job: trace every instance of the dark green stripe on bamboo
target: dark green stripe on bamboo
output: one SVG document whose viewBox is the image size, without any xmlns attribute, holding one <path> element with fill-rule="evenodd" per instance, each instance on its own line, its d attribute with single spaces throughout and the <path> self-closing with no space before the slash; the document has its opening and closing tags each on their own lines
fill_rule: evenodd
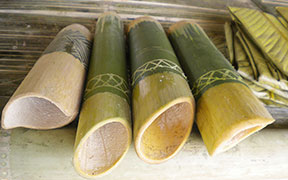
<svg viewBox="0 0 288 180">
<path fill-rule="evenodd" d="M 88 77 L 84 97 L 84 102 L 81 109 L 75 145 L 74 162 L 74 166 L 80 175 L 87 177 L 93 177 L 101 175 L 108 172 L 122 159 L 128 150 L 131 140 L 131 131 L 129 97 L 129 92 L 127 80 L 127 72 L 125 52 L 125 45 L 123 27 L 120 17 L 113 13 L 104 13 L 97 21 L 94 40 L 93 50 L 88 73 Z"/>
<path fill-rule="evenodd" d="M 184 144 L 190 133 L 194 116 L 194 99 L 191 93 L 187 82 L 177 59 L 166 35 L 160 23 L 149 17 L 142 17 L 131 22 L 128 29 L 128 35 L 129 41 L 132 76 L 133 93 L 132 98 L 133 108 L 134 130 L 135 148 L 138 155 L 141 159 L 149 163 L 160 163 L 174 156 Z"/>
<path fill-rule="evenodd" d="M 227 150 L 232 147 L 251 134 L 263 128 L 274 121 L 274 120 L 259 100 L 255 97 L 247 86 L 241 81 L 239 76 L 221 53 L 217 49 L 210 40 L 199 25 L 184 21 L 177 23 L 170 27 L 169 32 L 169 36 L 181 64 L 190 82 L 191 87 L 197 98 L 197 124 L 204 142 L 210 155 Z"/>
</svg>

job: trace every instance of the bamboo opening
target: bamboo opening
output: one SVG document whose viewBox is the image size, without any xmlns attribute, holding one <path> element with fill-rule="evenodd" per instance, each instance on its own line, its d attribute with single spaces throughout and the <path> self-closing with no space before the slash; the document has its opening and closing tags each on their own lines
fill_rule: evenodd
<svg viewBox="0 0 288 180">
<path fill-rule="evenodd" d="M 186 102 L 182 102 L 184 103 L 179 103 L 171 107 L 155 118 L 155 120 L 145 129 L 140 141 L 140 148 L 142 153 L 146 158 L 156 160 L 162 160 L 168 158 L 176 152 L 190 133 L 189 128 L 191 128 L 191 122 L 192 117 L 191 108 L 191 104 Z"/>
<path fill-rule="evenodd" d="M 121 159 L 122 155 L 126 152 L 129 135 L 127 129 L 122 123 L 118 122 L 111 122 L 97 129 L 93 132 L 83 144 L 79 150 L 78 160 L 80 169 L 87 174 L 91 176 L 95 176 L 104 173 L 109 170 Z"/>
<path fill-rule="evenodd" d="M 71 117 L 72 116 L 67 116 L 53 103 L 46 99 L 37 97 L 26 97 L 24 98 L 20 98 L 16 100 L 11 102 L 11 103 L 7 109 L 5 115 L 5 123 L 3 124 L 5 128 L 24 127 L 30 128 L 45 129 L 62 126 L 66 124 Z"/>
<path fill-rule="evenodd" d="M 232 136 L 228 141 L 224 142 L 222 146 L 223 148 L 223 149 L 219 151 L 225 151 L 229 149 L 234 146 L 247 137 L 251 134 L 262 128 L 262 126 L 253 126 L 253 127 L 246 129 L 239 131 L 241 132 L 236 132 L 235 135 Z M 220 147 L 219 149 L 221 149 Z"/>
</svg>

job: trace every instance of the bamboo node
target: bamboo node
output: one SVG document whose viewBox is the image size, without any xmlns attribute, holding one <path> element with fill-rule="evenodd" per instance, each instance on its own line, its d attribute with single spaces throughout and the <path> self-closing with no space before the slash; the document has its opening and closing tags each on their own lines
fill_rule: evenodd
<svg viewBox="0 0 288 180">
<path fill-rule="evenodd" d="M 96 94 L 95 90 L 100 88 L 105 87 L 116 89 L 116 90 L 121 92 L 124 96 L 125 94 L 126 99 L 129 99 L 129 87 L 126 81 L 120 76 L 119 75 L 110 73 L 105 73 L 107 74 L 101 74 L 94 77 L 89 80 L 88 79 L 86 90 L 85 89 L 84 101 L 86 100 L 93 95 Z"/>
<path fill-rule="evenodd" d="M 45 50 L 42 55 L 57 52 L 65 52 L 72 55 L 73 56 L 81 62 L 85 68 L 86 69 L 87 69 L 89 60 L 89 53 L 91 46 L 91 41 L 86 38 L 80 31 L 76 30 L 69 29 L 59 33 L 56 37 L 49 45 Z"/>
<path fill-rule="evenodd" d="M 216 69 L 218 70 L 213 70 L 208 72 L 204 74 L 196 80 L 192 87 L 192 92 L 194 96 L 199 96 L 203 90 L 207 87 L 212 85 L 213 84 L 218 81 L 222 81 L 224 82 L 228 80 L 233 80 L 236 82 L 242 82 L 242 79 L 237 72 L 227 69 Z"/>
<path fill-rule="evenodd" d="M 137 68 L 132 75 L 132 86 L 133 86 L 142 78 L 146 75 L 147 75 L 153 72 L 158 72 L 169 71 L 174 72 L 180 75 L 185 79 L 187 79 L 184 73 L 179 65 L 169 60 L 163 59 L 156 59 L 148 62 Z"/>
</svg>

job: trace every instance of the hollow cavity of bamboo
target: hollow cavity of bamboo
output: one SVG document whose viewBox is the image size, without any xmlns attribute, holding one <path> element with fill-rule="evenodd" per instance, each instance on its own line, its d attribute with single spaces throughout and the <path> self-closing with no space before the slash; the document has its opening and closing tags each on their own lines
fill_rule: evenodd
<svg viewBox="0 0 288 180">
<path fill-rule="evenodd" d="M 71 122 L 75 118 L 78 113 L 81 97 L 83 85 L 85 78 L 86 71 L 85 67 L 87 67 L 91 37 L 90 31 L 83 26 L 78 24 L 73 24 L 61 30 L 46 49 L 43 54 L 38 60 L 8 102 L 5 107 L 2 114 L 2 127 L 8 129 L 18 127 L 23 127 L 35 129 L 51 129 L 61 127 Z"/>
<path fill-rule="evenodd" d="M 169 30 L 169 36 L 176 53 L 182 66 L 190 81 L 190 85 L 197 102 L 196 122 L 204 142 L 210 155 L 213 155 L 227 150 L 234 146 L 242 140 L 266 126 L 274 121 L 272 117 L 258 99 L 254 96 L 249 88 L 242 82 L 240 77 L 226 59 L 217 49 L 209 39 L 201 27 L 190 22 L 183 21 L 172 25 Z"/>
<path fill-rule="evenodd" d="M 194 116 L 194 99 L 192 95 L 187 82 L 175 54 L 163 29 L 159 22 L 149 17 L 143 17 L 132 21 L 128 28 L 128 33 L 130 52 L 133 93 L 132 98 L 133 108 L 134 130 L 135 148 L 139 157 L 146 162 L 151 163 L 160 163 L 173 157 L 182 147 L 189 136 L 193 122 Z"/>
<path fill-rule="evenodd" d="M 116 166 L 124 156 L 128 150 L 131 140 L 131 132 L 129 96 L 129 88 L 127 82 L 127 73 L 123 27 L 121 20 L 115 13 L 105 13 L 98 18 L 95 33 L 94 44 L 89 69 L 84 99 L 80 115 L 76 138 L 74 154 L 74 167 L 80 175 L 88 178 L 100 176 L 110 172 L 112 168 Z"/>
</svg>

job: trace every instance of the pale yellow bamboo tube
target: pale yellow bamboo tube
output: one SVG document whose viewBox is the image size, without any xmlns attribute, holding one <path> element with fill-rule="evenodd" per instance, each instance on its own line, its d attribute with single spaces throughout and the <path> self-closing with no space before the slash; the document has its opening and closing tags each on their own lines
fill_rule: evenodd
<svg viewBox="0 0 288 180">
<path fill-rule="evenodd" d="M 85 68 L 88 59 L 91 35 L 88 29 L 81 25 L 77 24 L 73 24 L 60 31 L 56 37 L 44 52 L 44 53 L 38 60 L 8 102 L 5 107 L 2 114 L 2 127 L 8 129 L 18 127 L 23 127 L 37 129 L 51 129 L 63 126 L 71 122 L 75 118 L 78 113 L 82 92 L 82 88 L 85 78 Z M 67 52 L 66 48 L 68 48 L 71 52 Z"/>
<path fill-rule="evenodd" d="M 134 129 L 135 149 L 139 157 L 146 162 L 151 163 L 161 163 L 173 157 L 179 151 L 186 141 L 190 133 L 194 117 L 194 99 L 189 88 L 188 84 L 181 73 L 183 74 L 172 48 L 159 22 L 149 17 L 142 17 L 131 22 L 128 29 L 129 37 L 130 55 L 131 55 L 133 95 L 132 96 L 133 109 Z M 171 72 L 173 68 L 179 70 L 176 72 Z M 163 71 L 163 67 L 168 68 Z"/>
<path fill-rule="evenodd" d="M 205 144 L 210 155 L 213 155 L 227 150 L 234 146 L 250 135 L 258 131 L 274 121 L 272 117 L 269 113 L 248 87 L 238 83 L 223 83 L 207 90 L 202 96 L 197 103 L 197 125 L 200 131 Z"/>
</svg>

